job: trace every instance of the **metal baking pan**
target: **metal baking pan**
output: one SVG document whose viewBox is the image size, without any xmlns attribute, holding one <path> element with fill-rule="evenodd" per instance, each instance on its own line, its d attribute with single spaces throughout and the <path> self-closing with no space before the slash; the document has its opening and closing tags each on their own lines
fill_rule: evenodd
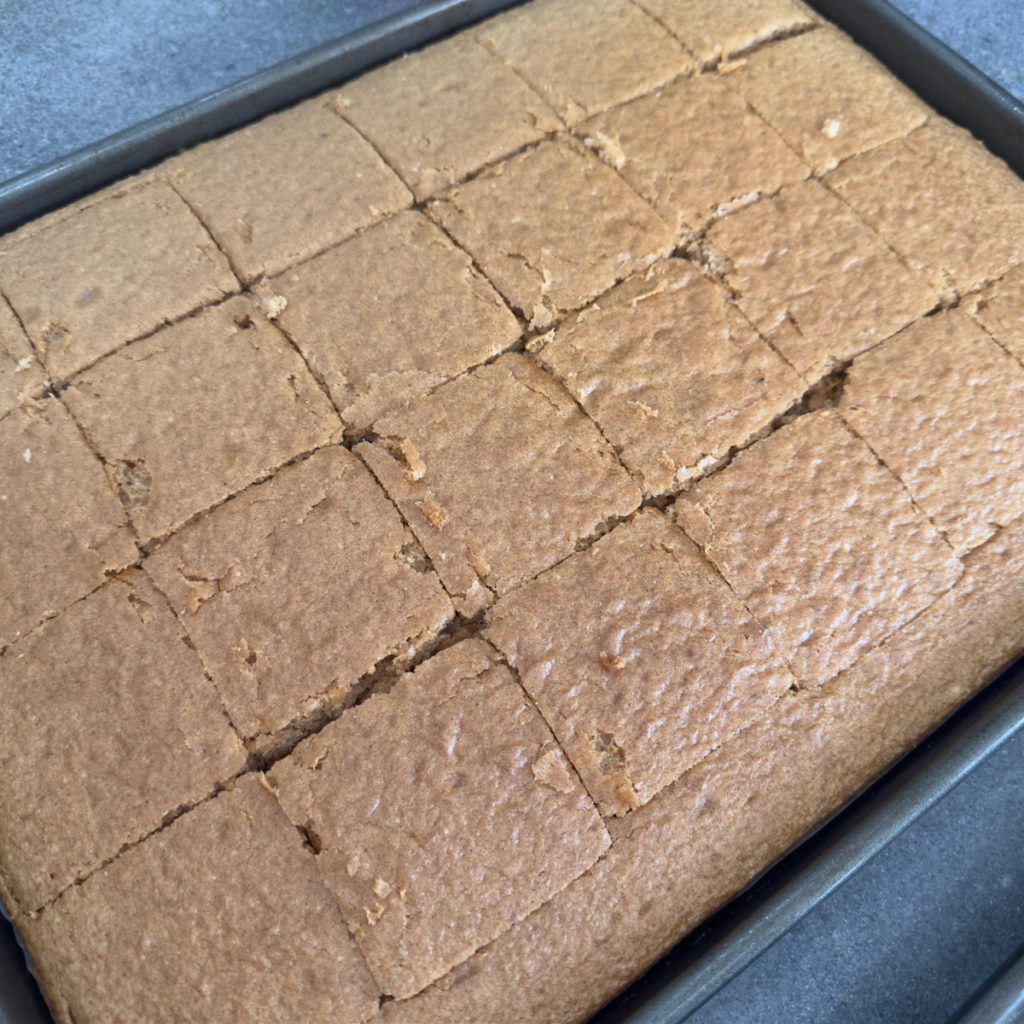
<svg viewBox="0 0 1024 1024">
<path fill-rule="evenodd" d="M 998 678 L 881 779 L 693 933 L 640 980 L 597 1015 L 596 1024 L 678 1024 L 749 964 L 870 858 L 890 842 L 1024 725 L 1024 658 Z M 197 142 L 225 132 L 338 83 L 370 67 L 512 5 L 512 0 L 431 0 L 317 48 L 230 87 L 135 126 L 0 185 L 0 233 Z M 968 128 L 1024 178 L 1024 106 L 883 0 L 810 0 L 812 6 L 855 38 L 939 112 Z M 0 916 L 0 1024 L 48 1024 L 50 1018 L 9 924 Z"/>
</svg>

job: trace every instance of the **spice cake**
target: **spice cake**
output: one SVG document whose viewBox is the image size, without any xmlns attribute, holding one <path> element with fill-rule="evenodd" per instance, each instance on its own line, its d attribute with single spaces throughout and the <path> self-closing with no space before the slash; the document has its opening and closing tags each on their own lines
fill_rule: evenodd
<svg viewBox="0 0 1024 1024">
<path fill-rule="evenodd" d="M 793 0 L 534 0 L 0 237 L 0 692 L 10 713 L 0 727 L 0 889 L 60 1024 L 201 1021 L 580 1022 L 875 777 L 1024 649 L 1024 184 L 964 132 L 945 123 L 852 43 Z"/>
</svg>

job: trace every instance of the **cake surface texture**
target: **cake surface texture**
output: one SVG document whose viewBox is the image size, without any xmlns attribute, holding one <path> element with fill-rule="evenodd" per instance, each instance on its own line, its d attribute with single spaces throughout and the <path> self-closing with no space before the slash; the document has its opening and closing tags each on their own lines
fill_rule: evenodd
<svg viewBox="0 0 1024 1024">
<path fill-rule="evenodd" d="M 58 1024 L 296 1021 L 405 1024 L 580 1024 L 872 782 L 1024 651 L 1024 182 L 963 129 L 942 119 L 871 57 L 797 0 L 531 0 L 227 135 L 211 140 L 0 237 L 0 775 L 0 891 Z"/>
</svg>

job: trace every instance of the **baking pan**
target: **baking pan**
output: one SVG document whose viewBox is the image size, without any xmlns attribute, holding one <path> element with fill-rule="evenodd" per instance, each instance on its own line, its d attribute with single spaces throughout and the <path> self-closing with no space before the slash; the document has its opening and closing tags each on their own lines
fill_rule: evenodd
<svg viewBox="0 0 1024 1024">
<path fill-rule="evenodd" d="M 679 1024 L 870 858 L 889 843 L 1024 724 L 1024 658 L 998 678 L 880 780 L 694 932 L 651 971 L 596 1016 L 594 1024 Z M 156 117 L 0 185 L 0 231 L 5 231 L 197 142 L 225 132 L 338 83 L 367 68 L 512 5 L 511 0 L 431 0 L 317 48 L 230 87 Z M 883 0 L 813 0 L 811 5 L 854 37 L 939 112 L 966 127 L 1024 177 L 1024 106 Z M 50 1019 L 7 921 L 0 921 L 0 1024 L 48 1024 Z"/>
</svg>

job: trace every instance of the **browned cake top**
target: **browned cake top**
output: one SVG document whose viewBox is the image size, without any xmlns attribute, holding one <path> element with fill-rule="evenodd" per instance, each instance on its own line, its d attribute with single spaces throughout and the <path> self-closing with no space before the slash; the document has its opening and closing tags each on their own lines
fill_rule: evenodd
<svg viewBox="0 0 1024 1024">
<path fill-rule="evenodd" d="M 463 34 L 392 62 L 342 87 L 336 99 L 338 111 L 367 137 L 412 190 L 416 199 L 421 201 L 452 186 L 474 172 L 559 129 L 562 124 L 552 109 L 509 67 L 471 34 Z"/>
<path fill-rule="evenodd" d="M 240 780 L 234 789 L 208 801 L 65 894 L 43 917 L 21 925 L 33 946 L 51 951 L 46 961 L 39 963 L 44 981 L 59 979 L 62 1007 L 74 1007 L 75 1020 L 177 1024 L 187 1015 L 215 1024 L 258 1020 L 286 1024 L 368 1020 L 376 1011 L 378 992 L 317 870 L 315 859 L 256 774 Z"/>
<path fill-rule="evenodd" d="M 487 633 L 517 671 L 525 689 L 549 723 L 603 814 L 622 814 L 649 801 L 663 787 L 753 719 L 794 682 L 761 629 L 688 538 L 661 513 L 648 511 L 497 603 Z"/>
<path fill-rule="evenodd" d="M 539 351 L 539 361 L 564 384 L 596 423 L 647 494 L 669 493 L 711 470 L 733 448 L 744 447 L 800 397 L 807 385 L 757 333 L 736 308 L 725 289 L 709 281 L 693 263 L 672 259 L 655 264 L 648 273 L 631 278 L 555 330 L 552 342 Z"/>
<path fill-rule="evenodd" d="M 270 736 L 297 720 L 309 717 L 328 699 L 341 700 L 386 656 L 405 657 L 440 630 L 453 611 L 434 573 L 420 564 L 417 545 L 364 466 L 344 449 L 333 446 L 288 467 L 262 486 L 248 490 L 172 538 L 143 564 L 179 615 L 222 694 L 234 723 L 245 738 Z"/>
<path fill-rule="evenodd" d="M 721 254 L 725 281 L 737 292 L 737 304 L 754 325 L 809 382 L 817 379 L 840 364 L 889 336 L 938 304 L 938 295 L 921 276 L 907 268 L 890 249 L 851 209 L 818 181 L 812 180 L 783 189 L 777 196 L 743 208 L 713 224 L 707 235 L 710 245 Z"/>
<path fill-rule="evenodd" d="M 576 143 L 559 141 L 541 143 L 457 188 L 429 208 L 447 231 L 464 247 L 507 300 L 537 329 L 548 328 L 560 312 L 578 308 L 628 275 L 646 267 L 672 248 L 673 230 L 610 169 Z M 588 225 L 587 232 L 580 232 L 581 222 Z"/>
<path fill-rule="evenodd" d="M 382 419 L 374 426 L 381 439 L 357 449 L 411 526 L 460 610 L 472 616 L 496 596 L 507 592 L 568 555 L 610 517 L 626 515 L 638 506 L 641 496 L 599 432 L 563 388 L 523 355 L 512 354 L 467 374 Z"/>
<path fill-rule="evenodd" d="M 808 176 L 809 168 L 721 77 L 705 75 L 693 78 L 683 78 L 627 104 L 604 112 L 581 126 L 587 142 L 678 231 L 701 231 L 716 212 L 740 205 Z"/>
<path fill-rule="evenodd" d="M 951 310 L 919 321 L 853 363 L 839 409 L 875 452 L 896 473 L 912 497 L 959 554 L 967 552 L 1024 513 L 1024 448 L 1020 445 L 1021 413 L 1024 408 L 1024 367 L 959 310 Z"/>
<path fill-rule="evenodd" d="M 741 453 L 723 471 L 701 481 L 677 500 L 677 517 L 770 635 L 800 681 L 815 686 L 835 675 L 950 588 L 963 570 L 950 548 L 911 501 L 899 481 L 831 410 L 799 418 Z"/>
<path fill-rule="evenodd" d="M 59 1024 L 266 1020 L 577 1024 L 932 729 L 1024 647 L 1024 184 L 795 0 L 535 0 L 327 93 L 185 153 L 0 238 L 0 699 L 0 897 L 18 921 Z"/>
<path fill-rule="evenodd" d="M 999 344 L 1024 365 L 1024 264 L 1007 273 L 1004 278 L 987 289 L 967 304 L 974 317 Z"/>
<path fill-rule="evenodd" d="M 692 56 L 660 25 L 627 0 L 589 0 L 584 4 L 571 0 L 544 0 L 506 12 L 474 31 L 479 41 L 524 78 L 570 126 L 608 107 L 647 93 L 694 66 Z"/>
<path fill-rule="evenodd" d="M 348 242 L 270 281 L 263 301 L 266 308 L 282 307 L 275 321 L 295 343 L 317 377 L 323 381 L 349 433 L 366 432 L 378 418 L 511 346 L 522 333 L 518 322 L 486 279 L 474 268 L 468 255 L 420 212 L 406 212 L 374 226 Z"/>
<path fill-rule="evenodd" d="M 0 420 L 0 587 L 0 647 L 33 629 L 45 617 L 54 615 L 101 584 L 108 572 L 124 569 L 139 557 L 124 511 L 105 473 L 63 405 L 57 399 L 49 399 L 14 410 Z"/>
<path fill-rule="evenodd" d="M 272 777 L 283 807 L 295 824 L 309 829 L 324 877 L 383 991 L 402 997 L 411 996 L 552 896 L 593 864 L 608 845 L 607 834 L 577 778 L 542 719 L 508 670 L 485 643 L 474 638 L 442 652 L 399 681 L 388 694 L 379 694 L 298 747 L 292 756 L 275 766 Z"/>
<path fill-rule="evenodd" d="M 172 189 L 154 181 L 144 187 L 126 190 L 37 232 L 16 236 L 0 250 L 0 288 L 10 301 L 53 380 L 62 380 L 124 344 L 239 289 L 227 260 L 199 220 Z M 123 228 L 128 222 L 133 226 L 130 235 Z"/>
<path fill-rule="evenodd" d="M 962 129 L 934 119 L 918 131 L 849 161 L 827 176 L 827 184 L 907 262 L 929 274 L 934 287 L 956 289 L 950 297 L 974 289 L 1005 274 L 1013 266 L 1024 262 L 1024 183 L 1004 165 L 991 159 L 986 150 Z"/>
<path fill-rule="evenodd" d="M 377 220 L 407 206 L 412 201 L 408 191 L 363 137 L 337 117 L 325 99 L 318 98 L 201 146 L 171 161 L 166 169 L 169 181 L 198 213 L 244 283 L 279 272 L 348 237 Z"/>
<path fill-rule="evenodd" d="M 238 297 L 171 326 L 115 354 L 78 376 L 61 396 L 108 467 L 143 543 L 164 536 L 240 489 L 264 477 L 295 456 L 337 438 L 341 429 L 336 413 L 303 362 L 277 330 L 260 315 L 249 298 Z"/>
</svg>

